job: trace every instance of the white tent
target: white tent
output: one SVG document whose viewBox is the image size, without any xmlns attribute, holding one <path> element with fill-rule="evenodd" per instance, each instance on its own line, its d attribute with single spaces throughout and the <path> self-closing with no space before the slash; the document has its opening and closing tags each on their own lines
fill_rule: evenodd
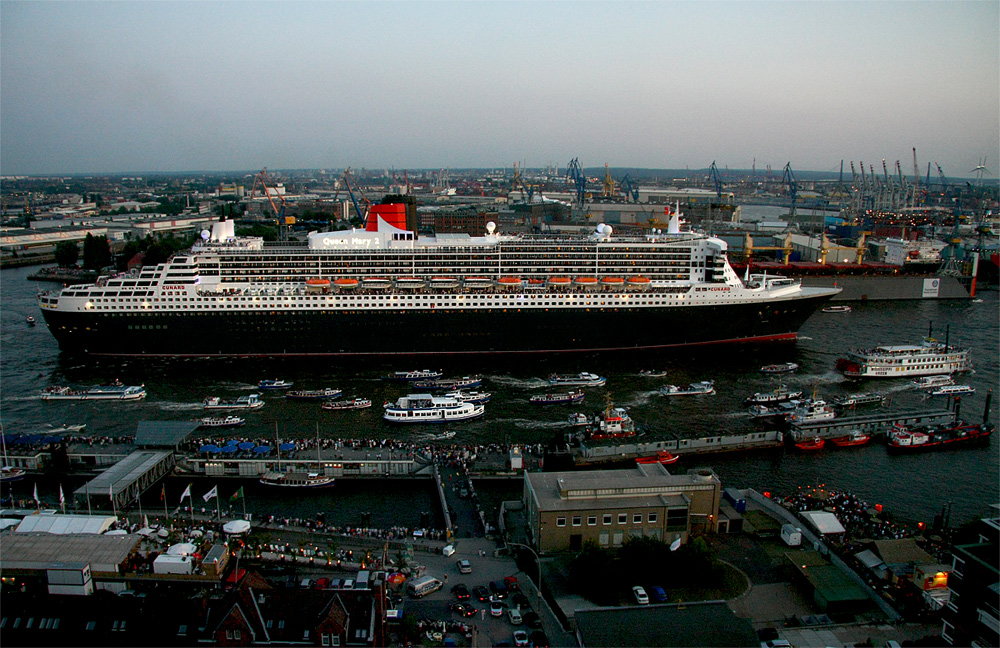
<svg viewBox="0 0 1000 648">
<path fill-rule="evenodd" d="M 27 532 L 59 534 L 98 534 L 106 532 L 116 520 L 115 516 L 93 515 L 72 515 L 40 513 L 26 516 L 17 527 L 16 531 L 22 533 Z"/>
<path fill-rule="evenodd" d="M 197 551 L 197 547 L 192 543 L 180 543 L 173 545 L 167 549 L 166 554 L 178 556 L 184 556 L 193 554 Z"/>
<path fill-rule="evenodd" d="M 846 530 L 834 514 L 826 511 L 807 511 L 800 514 L 803 519 L 822 535 L 844 534 Z"/>
</svg>

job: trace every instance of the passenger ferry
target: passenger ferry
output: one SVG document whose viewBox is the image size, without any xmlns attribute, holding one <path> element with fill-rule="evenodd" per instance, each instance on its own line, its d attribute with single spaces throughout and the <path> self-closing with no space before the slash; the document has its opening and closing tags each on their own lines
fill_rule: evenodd
<svg viewBox="0 0 1000 648">
<path fill-rule="evenodd" d="M 52 386 L 44 389 L 41 396 L 41 400 L 116 400 L 131 401 L 144 399 L 147 395 L 144 386 L 128 386 L 117 383 L 106 385 L 96 385 L 86 389 L 76 389 L 64 386 Z"/>
<path fill-rule="evenodd" d="M 235 427 L 241 426 L 245 424 L 245 419 L 235 415 L 228 415 L 224 417 L 206 417 L 199 419 L 199 429 L 211 429 Z"/>
<path fill-rule="evenodd" d="M 335 482 L 335 478 L 331 476 L 326 476 L 316 472 L 287 472 L 269 471 L 260 477 L 259 482 L 264 485 L 275 486 L 301 488 L 316 488 L 333 486 Z"/>
<path fill-rule="evenodd" d="M 362 398 L 355 398 L 350 400 L 332 401 L 326 402 L 321 405 L 322 409 L 331 411 L 335 411 L 355 409 L 364 409 L 369 408 L 373 405 L 370 399 Z"/>
<path fill-rule="evenodd" d="M 692 383 L 685 387 L 674 385 L 665 385 L 660 388 L 661 395 L 668 396 L 693 395 L 713 395 L 717 392 L 714 387 L 714 381 L 702 381 L 700 382 Z"/>
<path fill-rule="evenodd" d="M 799 280 L 764 274 L 738 276 L 728 262 L 726 242 L 710 235 L 680 230 L 677 212 L 664 232 L 657 229 L 634 235 L 620 235 L 604 224 L 584 234 L 503 234 L 490 222 L 482 235 L 449 234 L 417 236 L 415 216 L 404 203 L 373 205 L 365 229 L 310 233 L 305 241 L 264 242 L 262 238 L 236 236 L 233 220 L 217 221 L 188 252 L 176 254 L 165 263 L 40 295 L 38 301 L 43 317 L 63 351 L 98 355 L 195 356 L 404 355 L 615 351 L 681 347 L 706 344 L 795 340 L 800 325 L 840 289 L 803 287 Z M 578 277 L 597 277 L 597 285 L 574 284 Z"/>
<path fill-rule="evenodd" d="M 606 385 L 606 378 L 589 372 L 585 372 L 577 374 L 569 375 L 556 374 L 554 373 L 549 375 L 548 382 L 551 386 L 576 386 L 597 387 Z"/>
<path fill-rule="evenodd" d="M 385 420 L 398 423 L 433 423 L 456 422 L 477 418 L 483 415 L 485 411 L 484 405 L 475 403 L 461 402 L 454 398 L 434 396 L 430 394 L 410 394 L 400 398 L 394 403 L 386 403 L 383 416 Z"/>
<path fill-rule="evenodd" d="M 203 402 L 204 409 L 217 410 L 223 410 L 246 409 L 251 410 L 260 408 L 264 406 L 264 401 L 260 399 L 259 394 L 249 394 L 233 399 L 224 399 L 217 396 L 213 396 L 206 398 Z"/>
<path fill-rule="evenodd" d="M 973 369 L 969 349 L 961 349 L 927 338 L 922 345 L 884 345 L 871 349 L 850 351 L 847 356 L 836 361 L 836 369 L 848 378 L 903 378 L 915 376 L 947 375 Z"/>
<path fill-rule="evenodd" d="M 324 388 L 313 390 L 291 390 L 286 393 L 286 398 L 294 400 L 315 400 L 332 399 L 337 398 L 343 394 L 342 390 L 335 388 Z"/>
<path fill-rule="evenodd" d="M 425 369 L 423 370 L 397 371 L 384 376 L 386 380 L 408 382 L 406 381 L 428 380 L 441 378 L 444 372 Z"/>
</svg>

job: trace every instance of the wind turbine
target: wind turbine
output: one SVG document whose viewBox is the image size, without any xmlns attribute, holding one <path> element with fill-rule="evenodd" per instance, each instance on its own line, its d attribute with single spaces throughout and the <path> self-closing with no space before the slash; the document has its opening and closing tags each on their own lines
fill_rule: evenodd
<svg viewBox="0 0 1000 648">
<path fill-rule="evenodd" d="M 985 165 L 986 161 L 985 155 L 981 160 L 979 164 L 970 172 L 976 174 L 978 181 L 978 186 L 981 187 L 983 186 L 984 175 L 991 175 L 991 173 Z"/>
</svg>

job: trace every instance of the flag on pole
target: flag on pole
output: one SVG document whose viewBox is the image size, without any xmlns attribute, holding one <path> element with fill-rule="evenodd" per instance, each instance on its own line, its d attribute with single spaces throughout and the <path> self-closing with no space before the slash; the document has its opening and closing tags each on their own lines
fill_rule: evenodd
<svg viewBox="0 0 1000 648">
<path fill-rule="evenodd" d="M 681 546 L 682 542 L 680 537 L 679 537 L 673 541 L 670 546 L 670 551 L 674 551 L 678 550 Z"/>
<path fill-rule="evenodd" d="M 34 486 L 33 498 L 36 503 L 39 503 L 40 501 L 38 496 L 37 483 Z"/>
<path fill-rule="evenodd" d="M 212 498 L 217 497 L 217 486 L 212 486 L 214 487 L 203 496 L 203 500 L 206 502 L 210 501 Z"/>
<path fill-rule="evenodd" d="M 230 497 L 230 502 L 234 502 L 244 497 L 243 490 L 242 486 Z"/>
<path fill-rule="evenodd" d="M 65 503 L 65 499 L 61 483 L 59 486 L 59 498 L 60 504 L 64 504 Z"/>
<path fill-rule="evenodd" d="M 165 485 L 162 485 L 161 488 L 161 495 L 160 497 L 161 501 L 165 501 Z"/>
<path fill-rule="evenodd" d="M 183 503 L 184 498 L 191 498 L 191 490 L 192 484 L 189 484 L 186 488 L 182 494 L 180 498 L 180 503 Z"/>
</svg>

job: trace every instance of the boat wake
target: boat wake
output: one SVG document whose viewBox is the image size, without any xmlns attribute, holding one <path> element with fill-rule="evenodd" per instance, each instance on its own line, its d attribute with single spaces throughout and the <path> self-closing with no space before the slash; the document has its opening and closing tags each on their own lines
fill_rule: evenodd
<svg viewBox="0 0 1000 648">
<path fill-rule="evenodd" d="M 511 425 L 519 429 L 533 430 L 550 430 L 561 429 L 569 427 L 567 421 L 543 421 L 527 419 L 502 419 L 495 422 Z"/>
<path fill-rule="evenodd" d="M 535 389 L 549 386 L 548 381 L 538 378 L 533 378 L 525 380 L 515 378 L 508 376 L 486 376 L 490 382 L 511 387 L 525 389 Z"/>
</svg>

